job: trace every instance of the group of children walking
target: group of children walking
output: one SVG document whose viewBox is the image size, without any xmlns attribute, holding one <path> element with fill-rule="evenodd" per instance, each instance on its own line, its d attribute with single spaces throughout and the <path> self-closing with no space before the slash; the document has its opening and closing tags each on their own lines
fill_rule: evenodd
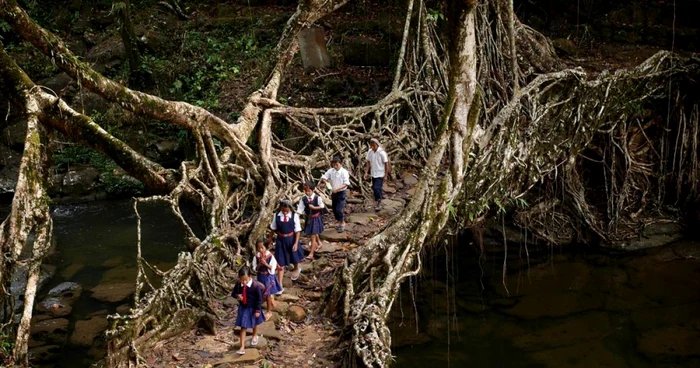
<svg viewBox="0 0 700 368">
<path fill-rule="evenodd" d="M 251 278 L 251 269 L 246 266 L 240 267 L 238 274 L 239 278 L 231 295 L 240 302 L 235 325 L 240 328 L 240 349 L 237 354 L 245 354 L 246 329 L 252 329 L 251 347 L 258 345 L 257 327 L 272 316 L 274 305 L 274 296 L 284 293 L 283 280 L 286 267 L 293 266 L 291 280 L 296 281 L 302 271 L 300 264 L 304 259 L 313 260 L 315 253 L 321 249 L 320 235 L 324 230 L 322 215 L 325 210 L 325 205 L 319 195 L 315 193 L 316 185 L 310 181 L 302 186 L 304 195 L 298 203 L 296 211 L 292 212 L 292 202 L 288 199 L 282 199 L 269 227 L 270 231 L 267 239 L 259 239 L 256 244 L 256 253 L 251 264 L 257 275 L 256 281 Z M 344 233 L 345 227 L 344 211 L 350 179 L 348 171 L 342 167 L 342 159 L 336 155 L 331 162 L 331 168 L 322 175 L 319 184 L 325 184 L 330 186 L 333 214 L 337 222 L 336 231 Z M 383 197 L 383 184 L 389 174 L 389 164 L 386 152 L 381 148 L 378 140 L 374 138 L 369 141 L 370 149 L 366 156 L 365 179 L 368 180 L 371 169 L 372 188 L 376 204 L 375 209 L 380 211 Z M 304 231 L 310 242 L 309 255 L 305 257 L 300 241 L 301 227 L 300 214 L 304 215 L 306 220 Z M 274 238 L 275 247 L 274 254 L 268 249 Z M 262 312 L 263 302 L 267 303 L 267 315 Z"/>
</svg>

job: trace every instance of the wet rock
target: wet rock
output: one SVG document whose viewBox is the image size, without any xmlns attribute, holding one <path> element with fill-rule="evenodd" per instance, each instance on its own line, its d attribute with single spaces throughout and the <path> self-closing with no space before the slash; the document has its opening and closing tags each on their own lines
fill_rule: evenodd
<svg viewBox="0 0 700 368">
<path fill-rule="evenodd" d="M 405 184 L 411 186 L 416 185 L 418 182 L 418 177 L 411 173 L 405 173 L 403 174 L 402 175 L 402 179 Z"/>
<path fill-rule="evenodd" d="M 560 38 L 552 40 L 552 44 L 561 56 L 562 55 L 574 56 L 578 54 L 578 50 L 576 46 L 572 40 L 565 38 Z"/>
<path fill-rule="evenodd" d="M 31 340 L 42 341 L 49 343 L 61 345 L 65 344 L 67 338 L 69 321 L 64 318 L 59 318 L 55 319 L 51 319 L 45 320 L 32 324 L 30 331 Z"/>
<path fill-rule="evenodd" d="M 46 313 L 54 317 L 60 317 L 65 316 L 70 314 L 72 310 L 72 305 L 61 298 L 57 297 L 48 297 L 36 305 L 36 310 L 39 312 Z"/>
<path fill-rule="evenodd" d="M 84 264 L 74 263 L 67 267 L 61 272 L 61 276 L 66 279 L 72 279 L 78 272 L 84 268 Z"/>
<path fill-rule="evenodd" d="M 118 283 L 114 284 L 101 284 L 92 289 L 92 293 L 91 297 L 100 301 L 115 303 L 121 302 L 133 295 L 135 291 L 135 287 L 134 283 Z"/>
<path fill-rule="evenodd" d="M 93 189 L 95 182 L 101 173 L 96 169 L 91 167 L 85 167 L 83 168 L 73 168 L 67 172 L 63 179 L 62 190 L 64 194 L 78 196 L 89 192 Z"/>
<path fill-rule="evenodd" d="M 417 331 L 415 325 L 408 323 L 400 324 L 395 322 L 390 324 L 391 338 L 391 347 L 394 348 L 410 346 L 417 346 L 425 344 L 433 340 L 425 333 Z"/>
<path fill-rule="evenodd" d="M 79 298 L 83 290 L 82 286 L 74 282 L 63 282 L 49 290 L 47 296 L 59 296 L 63 298 L 72 302 Z"/>
<path fill-rule="evenodd" d="M 60 356 L 62 351 L 61 346 L 57 345 L 46 345 L 44 346 L 36 347 L 29 350 L 29 359 L 31 363 L 55 362 Z"/>
<path fill-rule="evenodd" d="M 153 157 L 159 162 L 168 162 L 182 157 L 184 153 L 183 149 L 177 140 L 165 140 L 155 144 L 155 148 L 157 152 L 157 157 Z"/>
<path fill-rule="evenodd" d="M 601 246 L 618 250 L 632 251 L 642 249 L 666 246 L 683 238 L 683 232 L 680 226 L 674 223 L 656 223 L 646 227 L 640 236 L 626 241 L 610 243 L 602 243 Z"/>
<path fill-rule="evenodd" d="M 330 57 L 326 48 L 325 32 L 320 26 L 313 26 L 302 30 L 298 33 L 299 46 L 302 62 L 304 69 L 308 71 L 311 70 L 325 68 L 329 67 L 331 63 Z"/>
<path fill-rule="evenodd" d="M 118 35 L 115 35 L 103 41 L 89 50 L 86 56 L 86 61 L 93 63 L 106 64 L 111 62 L 123 60 L 125 56 L 125 49 L 123 43 Z"/>
<path fill-rule="evenodd" d="M 393 51 L 392 44 L 387 40 L 376 38 L 349 36 L 343 38 L 343 42 L 340 50 L 343 57 L 343 60 L 346 65 L 363 66 L 388 66 L 392 60 Z"/>
<path fill-rule="evenodd" d="M 696 260 L 683 260 L 679 259 L 665 262 L 661 261 L 640 259 L 635 259 L 630 265 L 628 272 L 630 280 L 629 282 L 630 286 L 647 297 L 663 305 L 686 304 L 700 301 L 700 293 L 693 293 L 687 291 L 689 290 L 700 290 L 700 277 L 688 277 L 688 275 L 697 275 L 700 268 L 700 263 Z"/>
<path fill-rule="evenodd" d="M 92 346 L 96 339 L 101 336 L 107 327 L 108 323 L 105 316 L 99 316 L 86 320 L 76 321 L 74 330 L 70 338 L 70 344 L 78 346 Z"/>
<path fill-rule="evenodd" d="M 350 204 L 362 204 L 364 203 L 364 199 L 360 198 L 349 198 L 345 201 Z"/>
<path fill-rule="evenodd" d="M 319 235 L 320 239 L 331 242 L 343 242 L 353 239 L 347 230 L 341 233 L 340 233 L 334 228 L 327 228 Z"/>
<path fill-rule="evenodd" d="M 515 337 L 512 341 L 516 347 L 525 350 L 534 351 L 571 345 L 580 342 L 600 340 L 613 333 L 608 316 L 605 312 L 595 312 L 587 315 L 574 317 L 558 323 L 549 327 L 543 328 L 535 332 Z"/>
<path fill-rule="evenodd" d="M 524 319 L 536 319 L 544 317 L 559 317 L 567 315 L 579 313 L 583 311 L 600 308 L 603 303 L 599 300 L 595 299 L 583 294 L 569 292 L 569 293 L 534 294 L 523 297 L 521 301 L 512 308 L 502 311 L 506 314 Z"/>
<path fill-rule="evenodd" d="M 268 346 L 268 341 L 265 337 L 259 336 L 258 337 L 258 344 L 255 346 L 251 345 L 252 337 L 253 336 L 247 335 L 246 338 L 245 348 L 251 348 L 260 349 L 264 348 Z"/>
<path fill-rule="evenodd" d="M 284 294 L 277 296 L 277 299 L 282 302 L 292 303 L 300 301 L 298 296 L 287 293 L 284 293 Z"/>
<path fill-rule="evenodd" d="M 75 97 L 72 100 L 72 106 L 78 111 L 87 114 L 99 113 L 103 113 L 109 110 L 110 106 L 109 102 L 103 98 L 99 95 L 94 93 L 87 90 L 82 90 L 77 92 Z"/>
<path fill-rule="evenodd" d="M 653 359 L 666 358 L 687 358 L 695 356 L 700 356 L 700 332 L 697 328 L 693 328 L 689 326 L 671 326 L 664 328 L 650 331 L 643 334 L 638 338 L 638 351 L 649 358 Z"/>
<path fill-rule="evenodd" d="M 305 293 L 306 299 L 310 301 L 317 301 L 321 299 L 322 294 L 319 292 L 311 292 L 311 291 Z"/>
<path fill-rule="evenodd" d="M 234 308 L 238 306 L 238 301 L 234 298 L 232 296 L 228 296 L 223 302 L 223 305 L 228 308 Z"/>
<path fill-rule="evenodd" d="M 607 349 L 601 341 L 593 341 L 560 348 L 545 350 L 529 355 L 535 360 L 543 364 L 547 367 L 560 367 L 565 366 L 571 368 L 606 367 L 625 367 L 629 366 L 622 355 L 614 353 Z"/>
<path fill-rule="evenodd" d="M 348 215 L 345 222 L 358 224 L 362 225 L 366 225 L 376 220 L 377 219 L 377 215 L 373 213 L 353 213 L 349 215 Z"/>
<path fill-rule="evenodd" d="M 321 254 L 326 254 L 338 252 L 343 250 L 342 244 L 337 242 L 327 242 L 327 243 L 323 245 L 322 249 L 316 251 L 316 253 Z M 337 233 L 335 229 L 330 229 L 333 231 Z M 344 239 L 341 241 L 345 241 L 348 239 Z"/>
<path fill-rule="evenodd" d="M 101 266 L 103 267 L 110 268 L 115 268 L 123 264 L 124 262 L 124 258 L 123 256 L 119 256 L 110 259 L 103 262 Z"/>
<path fill-rule="evenodd" d="M 405 204 L 402 199 L 397 198 L 392 199 L 385 199 L 381 201 L 383 209 L 378 212 L 379 216 L 387 217 L 392 216 L 401 211 Z"/>
<path fill-rule="evenodd" d="M 131 305 L 129 304 L 122 304 L 116 308 L 116 313 L 117 313 L 121 315 L 126 315 L 131 314 Z"/>
<path fill-rule="evenodd" d="M 136 278 L 138 272 L 138 268 L 124 265 L 116 267 L 109 270 L 104 273 L 101 282 L 104 283 L 110 283 L 133 282 Z"/>
<path fill-rule="evenodd" d="M 276 329 L 275 324 L 271 321 L 267 321 L 262 324 L 258 326 L 258 334 L 263 336 L 269 339 L 278 341 L 282 339 L 280 331 Z"/>
<path fill-rule="evenodd" d="M 13 193 L 16 187 L 20 164 L 21 164 L 21 153 L 12 150 L 8 147 L 1 143 L 0 144 L 0 194 L 7 193 Z"/>
<path fill-rule="evenodd" d="M 238 355 L 235 351 L 225 354 L 223 358 L 210 364 L 215 368 L 220 368 L 227 367 L 231 364 L 237 364 L 235 365 L 243 364 L 252 363 L 256 362 L 262 358 L 260 352 L 256 349 L 251 348 L 245 350 L 245 355 Z"/>
<path fill-rule="evenodd" d="M 19 118 L 9 122 L 7 127 L 0 131 L 0 141 L 11 149 L 21 152 L 24 148 L 27 128 L 27 120 L 23 118 Z M 4 116 L 2 118 L 4 121 Z"/>
<path fill-rule="evenodd" d="M 306 318 L 306 311 L 301 307 L 297 305 L 293 305 L 289 307 L 289 308 L 287 315 L 291 321 L 296 322 L 301 322 L 305 320 Z"/>
<path fill-rule="evenodd" d="M 22 265 L 16 268 L 11 280 L 10 292 L 15 298 L 15 311 L 19 310 L 24 306 L 19 296 L 23 296 L 26 288 L 28 274 L 26 265 Z M 39 279 L 37 283 L 37 292 L 41 290 L 46 283 L 53 277 L 56 271 L 56 267 L 52 265 L 42 264 Z"/>
<path fill-rule="evenodd" d="M 280 313 L 282 315 L 286 315 L 289 309 L 289 304 L 285 302 L 277 301 L 276 302 L 274 308 L 273 306 L 273 311 Z"/>
<path fill-rule="evenodd" d="M 64 72 L 56 75 L 45 79 L 40 81 L 38 84 L 42 85 L 49 88 L 57 93 L 67 87 L 73 80 L 69 75 Z M 70 49 L 74 52 L 76 50 Z"/>
<path fill-rule="evenodd" d="M 700 317 L 697 312 L 700 310 L 700 303 L 696 302 L 668 307 L 646 308 L 631 312 L 631 318 L 635 327 L 639 331 L 644 332 L 657 329 L 662 329 L 670 326 L 677 325 L 696 326 L 700 331 Z"/>
<path fill-rule="evenodd" d="M 391 194 L 395 194 L 397 190 L 396 189 L 395 187 L 391 185 L 385 184 L 383 187 L 383 192 L 386 193 Z"/>
</svg>

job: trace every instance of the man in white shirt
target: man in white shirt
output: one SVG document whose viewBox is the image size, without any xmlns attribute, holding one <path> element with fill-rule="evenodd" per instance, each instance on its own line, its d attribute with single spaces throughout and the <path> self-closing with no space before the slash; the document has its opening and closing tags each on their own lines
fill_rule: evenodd
<svg viewBox="0 0 700 368">
<path fill-rule="evenodd" d="M 332 168 L 327 171 L 321 178 L 321 183 L 330 182 L 332 189 L 332 193 L 331 197 L 334 216 L 338 223 L 336 230 L 342 233 L 344 230 L 345 225 L 344 216 L 344 210 L 346 202 L 346 191 L 350 184 L 349 175 L 348 171 L 342 167 L 340 156 L 334 156 L 331 162 Z"/>
<path fill-rule="evenodd" d="M 378 139 L 372 138 L 370 141 L 370 149 L 367 153 L 366 157 L 365 174 L 365 181 L 369 178 L 370 171 L 371 169 L 372 187 L 376 204 L 375 209 L 378 211 L 382 209 L 381 201 L 383 198 L 383 185 L 388 176 L 389 170 L 389 162 L 387 154 L 380 146 Z"/>
</svg>

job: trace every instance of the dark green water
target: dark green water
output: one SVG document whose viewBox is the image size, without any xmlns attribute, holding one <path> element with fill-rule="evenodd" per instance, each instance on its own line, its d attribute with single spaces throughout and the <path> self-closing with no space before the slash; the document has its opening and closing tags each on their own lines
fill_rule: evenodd
<svg viewBox="0 0 700 368">
<path fill-rule="evenodd" d="M 86 204 L 56 207 L 52 212 L 57 252 L 45 261 L 57 267 L 56 274 L 42 290 L 39 295 L 38 302 L 50 288 L 64 281 L 73 281 L 83 286 L 83 293 L 73 306 L 72 313 L 67 317 L 70 321 L 68 337 L 70 342 L 70 335 L 76 321 L 86 319 L 95 314 L 115 313 L 117 306 L 131 302 L 131 299 L 118 303 L 109 303 L 96 300 L 90 296 L 90 289 L 100 284 L 134 282 L 136 275 L 136 218 L 130 201 L 101 201 Z M 182 238 L 183 233 L 175 218 L 164 205 L 139 205 L 139 211 L 142 218 L 142 254 L 151 263 L 163 270 L 167 270 L 176 262 L 178 253 L 184 250 Z M 67 367 L 87 367 L 101 355 L 100 341 L 96 339 L 94 347 L 73 347 L 68 343 L 57 360 L 44 366 Z M 153 278 L 156 284 L 160 280 Z"/>
<path fill-rule="evenodd" d="M 392 337 L 397 367 L 700 367 L 700 243 L 682 242 L 662 248 L 622 255 L 607 254 L 592 248 L 567 248 L 554 254 L 546 247 L 530 247 L 530 267 L 518 246 L 510 246 L 507 277 L 508 297 L 502 282 L 503 250 L 487 249 L 480 262 L 478 249 L 466 242 L 442 249 L 424 258 L 424 271 L 421 277 L 401 289 L 401 297 L 392 310 Z M 415 309 L 411 295 L 411 285 L 415 296 Z"/>
</svg>

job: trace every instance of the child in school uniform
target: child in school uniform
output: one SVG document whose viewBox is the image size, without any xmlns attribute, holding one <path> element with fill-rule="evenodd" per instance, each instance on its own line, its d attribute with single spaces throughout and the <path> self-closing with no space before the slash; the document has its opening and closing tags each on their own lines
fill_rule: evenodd
<svg viewBox="0 0 700 368">
<path fill-rule="evenodd" d="M 245 344 L 246 330 L 251 327 L 253 335 L 251 342 L 252 347 L 258 345 L 257 326 L 266 321 L 262 311 L 262 305 L 264 290 L 264 286 L 259 282 L 252 279 L 250 275 L 250 270 L 248 266 L 243 266 L 238 270 L 239 279 L 232 292 L 232 296 L 239 301 L 238 311 L 235 325 L 241 329 L 240 336 L 240 349 L 237 354 L 245 355 Z"/>
<path fill-rule="evenodd" d="M 257 253 L 253 260 L 253 267 L 257 273 L 257 281 L 263 284 L 265 288 L 263 297 L 267 302 L 267 309 L 266 320 L 272 316 L 272 309 L 275 305 L 274 300 L 274 295 L 281 294 L 284 290 L 275 275 L 277 268 L 277 263 L 275 257 L 267 248 L 268 242 L 264 239 L 259 239 L 256 244 Z"/>
<path fill-rule="evenodd" d="M 278 263 L 277 270 L 277 276 L 280 285 L 283 285 L 283 279 L 285 267 L 289 265 L 295 266 L 291 277 L 292 281 L 296 281 L 301 271 L 299 263 L 304 257 L 303 249 L 299 243 L 301 228 L 299 214 L 292 212 L 292 205 L 291 201 L 287 199 L 280 200 L 279 211 L 275 213 L 270 225 L 269 242 L 271 243 L 274 236 L 276 235 L 275 248 L 275 257 Z"/>
<path fill-rule="evenodd" d="M 324 226 L 321 214 L 325 205 L 320 197 L 314 193 L 315 184 L 308 182 L 303 185 L 304 196 L 299 202 L 296 213 L 306 215 L 306 224 L 304 230 L 305 234 L 309 236 L 310 240 L 310 254 L 305 258 L 309 260 L 313 260 L 315 251 L 320 250 L 320 243 L 319 234 L 323 232 Z"/>
<path fill-rule="evenodd" d="M 321 183 L 330 182 L 332 187 L 332 193 L 331 197 L 334 216 L 339 225 L 335 227 L 338 232 L 342 233 L 345 229 L 344 212 L 347 194 L 346 191 L 350 184 L 349 175 L 348 171 L 342 167 L 342 159 L 338 156 L 334 156 L 331 163 L 332 167 L 321 177 Z"/>
</svg>

